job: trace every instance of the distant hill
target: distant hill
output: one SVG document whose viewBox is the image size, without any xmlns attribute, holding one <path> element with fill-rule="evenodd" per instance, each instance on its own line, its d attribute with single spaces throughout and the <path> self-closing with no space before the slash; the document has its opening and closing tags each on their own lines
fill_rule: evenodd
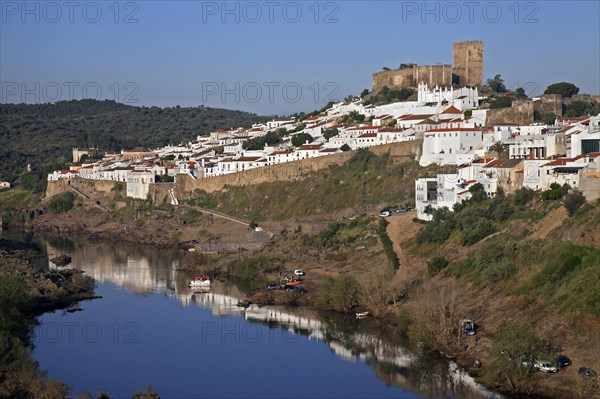
<svg viewBox="0 0 600 399">
<path fill-rule="evenodd" d="M 267 121 L 268 117 L 240 111 L 202 107 L 184 108 L 135 107 L 108 100 L 74 100 L 59 102 L 55 104 L 0 104 L 0 181 L 9 181 L 37 191 L 43 190 L 39 180 L 44 179 L 48 170 L 70 161 L 71 147 L 93 147 L 105 151 L 115 151 L 139 146 L 156 147 L 191 140 L 199 134 L 207 134 L 211 131 L 236 127 L 249 127 L 254 123 Z M 27 164 L 32 164 L 32 172 L 24 175 Z"/>
</svg>

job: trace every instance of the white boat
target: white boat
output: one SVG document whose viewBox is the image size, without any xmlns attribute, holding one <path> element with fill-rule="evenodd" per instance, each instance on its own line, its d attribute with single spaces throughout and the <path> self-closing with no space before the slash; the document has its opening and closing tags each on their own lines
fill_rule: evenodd
<svg viewBox="0 0 600 399">
<path fill-rule="evenodd" d="M 370 312 L 369 311 L 366 311 L 362 312 L 358 312 L 355 314 L 357 319 L 362 319 L 368 317 Z"/>
<path fill-rule="evenodd" d="M 211 281 L 210 283 L 210 278 L 207 276 L 194 276 L 194 278 L 190 281 L 189 286 L 189 287 L 194 288 L 205 288 L 210 287 Z"/>
</svg>

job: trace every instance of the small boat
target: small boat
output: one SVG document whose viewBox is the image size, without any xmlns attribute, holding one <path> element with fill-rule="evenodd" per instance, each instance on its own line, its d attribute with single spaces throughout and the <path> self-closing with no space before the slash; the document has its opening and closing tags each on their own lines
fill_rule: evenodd
<svg viewBox="0 0 600 399">
<path fill-rule="evenodd" d="M 274 290 L 278 288 L 279 286 L 278 284 L 272 283 L 267 285 L 267 290 Z"/>
<path fill-rule="evenodd" d="M 301 284 L 301 281 L 290 281 L 285 284 L 287 285 L 297 285 Z"/>
<path fill-rule="evenodd" d="M 362 319 L 368 317 L 369 313 L 369 311 L 365 311 L 363 312 L 359 312 L 355 314 L 357 319 Z"/>
<path fill-rule="evenodd" d="M 194 276 L 194 277 L 189 284 L 189 287 L 194 288 L 205 288 L 210 287 L 211 281 L 210 283 L 210 278 L 207 276 Z"/>
</svg>

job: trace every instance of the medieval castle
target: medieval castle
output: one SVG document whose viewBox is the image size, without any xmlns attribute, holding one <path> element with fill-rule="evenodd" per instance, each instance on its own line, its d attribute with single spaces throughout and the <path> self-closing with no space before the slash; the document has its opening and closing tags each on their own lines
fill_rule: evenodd
<svg viewBox="0 0 600 399">
<path fill-rule="evenodd" d="M 479 41 L 464 41 L 453 43 L 453 65 L 414 65 L 410 64 L 396 70 L 385 70 L 373 74 L 372 83 L 372 91 L 375 92 L 386 86 L 390 88 L 398 88 L 405 87 L 416 88 L 419 83 L 426 83 L 429 87 L 458 85 L 462 86 L 479 87 L 483 86 L 483 59 L 484 46 L 483 42 Z"/>
</svg>

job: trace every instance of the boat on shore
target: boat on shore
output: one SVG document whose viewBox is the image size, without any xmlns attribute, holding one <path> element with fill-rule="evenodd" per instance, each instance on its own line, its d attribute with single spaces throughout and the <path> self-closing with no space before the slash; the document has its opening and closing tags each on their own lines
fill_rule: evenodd
<svg viewBox="0 0 600 399">
<path fill-rule="evenodd" d="M 188 285 L 192 288 L 206 288 L 210 287 L 211 281 L 210 283 L 210 278 L 207 276 L 194 276 L 193 278 Z"/>
<path fill-rule="evenodd" d="M 369 311 L 365 311 L 363 312 L 359 312 L 355 313 L 357 319 L 361 319 L 365 318 L 369 316 Z"/>
</svg>

